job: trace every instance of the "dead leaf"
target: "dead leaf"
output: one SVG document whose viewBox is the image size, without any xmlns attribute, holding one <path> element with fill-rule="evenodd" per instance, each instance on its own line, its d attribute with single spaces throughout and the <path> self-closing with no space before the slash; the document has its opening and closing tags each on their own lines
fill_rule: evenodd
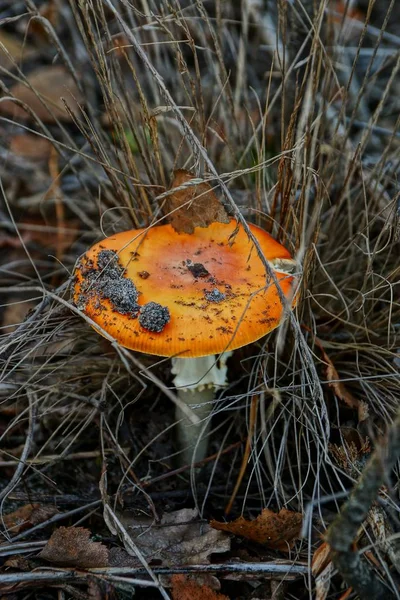
<svg viewBox="0 0 400 600">
<path fill-rule="evenodd" d="M 143 555 L 150 561 L 155 560 L 162 561 L 163 565 L 168 566 L 184 564 L 192 564 L 209 563 L 209 556 L 214 553 L 228 552 L 230 548 L 230 540 L 228 536 L 211 528 L 208 524 L 199 520 L 197 510 L 183 509 L 163 516 L 160 523 L 154 523 L 152 519 L 146 518 L 127 518 L 124 514 L 119 517 Z"/>
<path fill-rule="evenodd" d="M 49 158 L 52 147 L 52 143 L 48 139 L 34 135 L 25 133 L 23 134 L 17 134 L 12 137 L 10 141 L 9 148 L 12 153 L 23 158 L 36 162 L 46 162 Z"/>
<path fill-rule="evenodd" d="M 27 504 L 10 513 L 3 515 L 2 521 L 7 530 L 8 533 L 14 535 L 32 527 L 47 520 L 59 512 L 55 507 L 42 505 L 37 503 L 38 504 Z"/>
<path fill-rule="evenodd" d="M 85 599 L 90 600 L 119 600 L 121 597 L 113 583 L 94 577 L 89 577 L 88 580 L 87 596 L 84 596 Z"/>
<path fill-rule="evenodd" d="M 57 119 L 70 122 L 71 118 L 64 105 L 61 98 L 64 98 L 67 105 L 72 113 L 78 117 L 80 113 L 79 104 L 83 102 L 83 98 L 74 80 L 67 70 L 61 65 L 42 66 L 30 73 L 26 78 L 26 83 L 19 82 L 10 89 L 11 95 L 29 106 L 34 113 L 45 123 L 55 123 Z M 13 118 L 25 120 L 30 118 L 30 114 L 19 105 L 10 100 L 0 101 L 0 112 Z"/>
<path fill-rule="evenodd" d="M 331 549 L 327 542 L 323 542 L 315 551 L 313 555 L 311 568 L 314 576 L 315 577 L 328 565 L 331 559 L 330 558 Z"/>
<path fill-rule="evenodd" d="M 138 558 L 130 555 L 127 551 L 120 547 L 111 547 L 109 550 L 109 567 L 129 567 L 133 569 L 141 567 L 141 563 Z"/>
<path fill-rule="evenodd" d="M 36 49 L 28 45 L 25 40 L 21 40 L 15 35 L 7 33 L 4 29 L 0 29 L 0 66 L 9 70 L 15 67 L 15 64 L 21 66 L 22 62 L 36 57 L 38 53 Z"/>
<path fill-rule="evenodd" d="M 344 402 L 349 407 L 358 411 L 358 418 L 360 422 L 365 421 L 369 415 L 368 405 L 351 394 L 347 389 L 344 383 L 340 381 L 339 375 L 332 361 L 324 349 L 321 340 L 315 337 L 315 341 L 321 352 L 323 359 L 326 364 L 326 376 L 329 386 L 340 401 Z"/>
<path fill-rule="evenodd" d="M 25 557 L 14 555 L 9 558 L 4 562 L 4 566 L 13 569 L 25 572 L 31 571 L 33 567 L 29 561 Z"/>
<path fill-rule="evenodd" d="M 368 405 L 364 402 L 359 400 L 348 391 L 344 383 L 341 382 L 338 372 L 327 354 L 324 351 L 324 359 L 328 363 L 326 371 L 326 375 L 329 387 L 332 389 L 337 398 L 349 406 L 349 407 L 358 411 L 358 417 L 360 422 L 366 420 L 369 414 Z"/>
<path fill-rule="evenodd" d="M 229 600 L 228 596 L 219 593 L 214 591 L 209 587 L 205 585 L 199 585 L 193 578 L 179 574 L 171 575 L 172 595 L 173 600 Z"/>
<path fill-rule="evenodd" d="M 325 541 L 316 549 L 313 556 L 311 570 L 312 568 L 312 573 L 315 579 L 315 600 L 324 600 L 327 598 L 330 588 L 331 581 L 334 571 L 334 567 L 330 557 L 331 552 L 330 547 Z"/>
<path fill-rule="evenodd" d="M 214 222 L 229 223 L 230 218 L 208 183 L 203 182 L 196 185 L 188 186 L 181 190 L 175 192 L 168 197 L 167 206 L 167 211 L 172 213 L 168 219 L 174 229 L 179 233 L 193 233 L 195 227 L 207 227 Z M 180 169 L 174 172 L 174 179 L 171 189 L 182 186 L 195 179 L 192 173 L 183 169 Z"/>
<path fill-rule="evenodd" d="M 260 515 L 254 520 L 247 520 L 241 517 L 230 523 L 225 523 L 212 520 L 209 524 L 214 528 L 223 531 L 229 532 L 246 538 L 275 550 L 286 551 L 293 547 L 295 538 L 296 540 L 299 536 L 302 524 L 302 514 L 284 509 L 282 509 L 277 513 L 265 508 Z"/>
<path fill-rule="evenodd" d="M 205 586 L 215 592 L 219 592 L 221 589 L 221 584 L 218 578 L 210 573 L 205 573 L 197 572 L 188 576 L 193 581 L 199 586 Z M 171 588 L 173 583 L 172 580 L 173 574 L 159 574 L 159 580 L 162 586 L 167 588 Z"/>
<path fill-rule="evenodd" d="M 94 542 L 90 540 L 91 533 L 88 529 L 81 527 L 58 527 L 53 533 L 44 548 L 39 555 L 40 558 L 49 562 L 68 567 L 93 568 L 108 566 L 108 550 L 101 542 Z"/>
</svg>

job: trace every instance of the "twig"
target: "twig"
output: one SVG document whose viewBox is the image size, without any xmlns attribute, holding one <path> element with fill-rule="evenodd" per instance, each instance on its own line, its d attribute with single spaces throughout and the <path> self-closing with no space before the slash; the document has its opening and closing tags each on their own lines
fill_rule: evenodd
<svg viewBox="0 0 400 600">
<path fill-rule="evenodd" d="M 305 563 L 294 564 L 288 561 L 277 561 L 267 562 L 247 562 L 208 564 L 198 564 L 163 567 L 152 567 L 153 572 L 158 575 L 173 574 L 210 573 L 217 573 L 221 576 L 236 573 L 245 574 L 259 574 L 265 577 L 277 575 L 306 575 L 309 571 L 309 566 Z M 132 569 L 129 567 L 116 567 L 107 569 L 92 569 L 91 572 L 98 573 L 98 572 L 111 573 L 142 575 L 145 569 L 140 568 Z"/>
<path fill-rule="evenodd" d="M 187 565 L 167 567 L 153 567 L 152 572 L 158 575 L 202 573 L 216 573 L 222 576 L 230 574 L 259 575 L 265 577 L 286 576 L 300 576 L 308 573 L 309 567 L 304 564 L 295 564 L 276 561 L 278 562 L 240 563 L 212 564 Z M 50 582 L 59 583 L 72 580 L 77 583 L 85 581 L 89 576 L 95 576 L 115 580 L 119 574 L 118 581 L 128 583 L 132 582 L 131 575 L 140 576 L 148 573 L 146 569 L 140 568 L 133 569 L 129 567 L 105 568 L 90 569 L 83 571 L 77 569 L 69 570 L 65 569 L 44 571 L 40 570 L 29 573 L 22 573 L 0 574 L 0 587 L 7 584 Z M 157 583 L 153 581 L 135 579 L 135 585 L 158 587 Z"/>
<path fill-rule="evenodd" d="M 362 560 L 361 554 L 353 549 L 353 542 L 359 528 L 367 516 L 368 512 L 378 493 L 381 486 L 389 475 L 400 455 L 400 410 L 390 428 L 386 442 L 377 447 L 364 469 L 359 481 L 347 501 L 342 508 L 340 513 L 330 527 L 327 534 L 327 540 L 333 551 L 333 562 L 348 585 L 352 587 L 363 600 L 384 600 L 396 597 L 389 588 L 379 579 L 366 560 Z"/>
</svg>

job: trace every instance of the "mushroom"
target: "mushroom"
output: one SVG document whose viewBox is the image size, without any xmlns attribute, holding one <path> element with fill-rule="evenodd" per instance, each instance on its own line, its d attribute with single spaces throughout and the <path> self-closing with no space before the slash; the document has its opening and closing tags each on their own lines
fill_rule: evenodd
<svg viewBox="0 0 400 600">
<path fill-rule="evenodd" d="M 266 276 L 265 266 L 242 226 L 233 219 L 227 224 L 214 222 L 206 228 L 196 227 L 193 234 L 179 233 L 169 224 L 122 232 L 107 238 L 91 247 L 82 258 L 76 270 L 74 300 L 81 310 L 125 348 L 144 353 L 172 358 L 172 371 L 178 397 L 192 408 L 201 421 L 196 425 L 191 424 L 182 408 L 177 407 L 178 437 L 182 451 L 181 463 L 202 461 L 207 451 L 206 429 L 216 391 L 226 385 L 226 353 L 257 340 L 278 326 L 283 314 L 283 307 L 276 284 Z M 295 264 L 289 252 L 266 232 L 255 225 L 248 225 L 275 274 L 281 291 L 291 304 L 294 293 L 294 277 L 290 273 Z M 202 440 L 198 439 L 202 427 Z"/>
</svg>

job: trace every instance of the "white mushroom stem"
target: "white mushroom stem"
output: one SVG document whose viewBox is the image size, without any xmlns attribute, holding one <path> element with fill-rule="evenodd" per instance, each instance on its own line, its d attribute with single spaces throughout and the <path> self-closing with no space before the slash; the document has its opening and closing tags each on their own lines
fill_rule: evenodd
<svg viewBox="0 0 400 600">
<path fill-rule="evenodd" d="M 227 369 L 226 362 L 233 352 L 227 352 L 218 357 L 212 355 L 195 358 L 172 358 L 172 374 L 176 375 L 173 381 L 180 400 L 190 407 L 199 420 L 198 424 L 193 424 L 179 406 L 176 406 L 177 434 L 179 447 L 181 451 L 179 460 L 182 465 L 195 463 L 204 459 L 207 455 L 208 435 L 211 419 L 210 415 L 216 392 L 227 384 Z"/>
</svg>

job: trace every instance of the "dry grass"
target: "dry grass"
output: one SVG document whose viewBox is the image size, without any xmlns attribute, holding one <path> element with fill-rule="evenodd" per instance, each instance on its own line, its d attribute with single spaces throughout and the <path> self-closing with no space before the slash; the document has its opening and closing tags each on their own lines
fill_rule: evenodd
<svg viewBox="0 0 400 600">
<path fill-rule="evenodd" d="M 73 0 L 61 3 L 64 22 L 60 35 L 47 25 L 52 48 L 59 47 L 57 61 L 66 65 L 86 100 L 71 124 L 46 125 L 36 120 L 16 123 L 2 116 L 2 127 L 31 130 L 51 141 L 58 154 L 59 186 L 1 147 L 2 233 L 18 238 L 22 247 L 4 254 L 0 275 L 4 312 L 27 301 L 33 310 L 18 327 L 3 326 L 0 395 L 0 481 L 3 512 L 13 507 L 16 501 L 71 494 L 88 503 L 97 499 L 99 480 L 112 508 L 124 502 L 154 513 L 194 502 L 205 518 L 221 515 L 237 480 L 252 413 L 250 459 L 233 507 L 234 514 L 256 515 L 265 506 L 311 512 L 315 520 L 296 556 L 307 559 L 316 540 L 315 533 L 324 530 L 340 502 L 340 492 L 349 487 L 362 467 L 354 463 L 351 474 L 337 460 L 330 446 L 377 439 L 394 416 L 400 395 L 398 344 L 400 320 L 399 289 L 399 96 L 400 40 L 395 29 L 394 2 L 364 2 L 357 14 L 349 2 L 339 15 L 334 2 L 311 3 L 261 2 L 210 2 Z M 296 254 L 302 299 L 285 325 L 258 344 L 236 353 L 230 367 L 230 385 L 215 405 L 210 450 L 221 454 L 200 472 L 172 474 L 174 427 L 168 362 L 132 354 L 95 334 L 71 303 L 68 285 L 75 261 L 91 242 L 122 229 L 147 226 L 164 219 L 163 203 L 175 168 L 191 169 L 199 178 L 211 182 L 231 213 L 266 227 Z M 61 233 L 64 227 L 74 229 L 74 240 L 53 257 L 26 238 L 37 227 L 44 237 Z M 25 3 L 33 21 L 42 22 L 33 2 Z M 35 225 L 35 214 L 44 214 L 47 224 Z M 24 82 L 24 72 L 14 69 L 13 76 Z M 332 379 L 332 365 L 341 383 Z M 367 418 L 360 420 L 360 402 Z"/>
</svg>

